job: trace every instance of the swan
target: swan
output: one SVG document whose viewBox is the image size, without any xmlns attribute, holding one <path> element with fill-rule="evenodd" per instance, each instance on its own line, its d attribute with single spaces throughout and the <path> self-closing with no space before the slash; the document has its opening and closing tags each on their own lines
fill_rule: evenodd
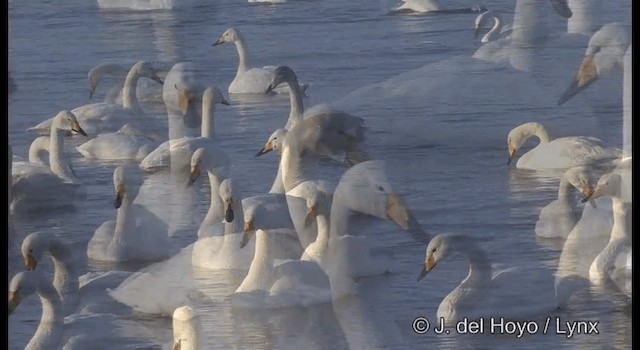
<svg viewBox="0 0 640 350">
<path fill-rule="evenodd" d="M 47 162 L 45 156 L 45 152 L 48 158 L 49 146 L 51 141 L 49 136 L 40 136 L 33 140 L 29 148 L 28 159 L 30 163 L 38 164 L 47 165 Z"/>
<path fill-rule="evenodd" d="M 484 12 L 487 10 L 482 6 L 474 6 L 469 8 L 447 9 L 442 7 L 437 0 L 403 0 L 403 4 L 393 10 L 396 12 L 400 12 L 441 13 L 473 13 Z"/>
<path fill-rule="evenodd" d="M 202 329 L 201 320 L 198 312 L 189 306 L 182 306 L 175 309 L 172 315 L 173 339 L 173 350 L 200 350 L 204 349 L 202 342 Z"/>
<path fill-rule="evenodd" d="M 52 122 L 49 140 L 49 166 L 33 163 L 17 162 L 12 165 L 12 197 L 11 208 L 12 212 L 36 211 L 46 209 L 72 207 L 74 199 L 80 199 L 87 194 L 76 176 L 64 152 L 64 139 L 63 134 L 70 129 L 85 136 L 87 135 L 72 112 L 64 110 L 58 113 Z"/>
<path fill-rule="evenodd" d="M 97 65 L 88 72 L 89 90 L 89 98 L 92 98 L 98 85 L 104 76 L 109 75 L 115 77 L 118 82 L 109 89 L 105 97 L 104 102 L 122 104 L 122 92 L 126 77 L 129 71 L 124 65 L 109 63 Z M 143 78 L 143 81 L 139 81 L 136 87 L 136 95 L 139 101 L 161 100 L 161 89 L 159 92 L 156 86 L 148 86 Z"/>
<path fill-rule="evenodd" d="M 574 188 L 580 191 L 585 196 L 590 196 L 592 191 L 591 180 L 586 167 L 574 167 L 566 171 L 561 178 L 559 186 L 558 198 L 547 205 L 541 211 L 535 226 L 535 232 L 537 236 L 547 238 L 559 238 L 566 239 L 578 220 L 579 214 L 576 201 L 571 190 Z"/>
<path fill-rule="evenodd" d="M 114 262 L 133 261 L 148 261 L 161 260 L 170 256 L 168 235 L 166 225 L 158 218 L 143 207 L 133 204 L 141 181 L 133 174 L 133 170 L 123 166 L 119 166 L 114 170 L 113 180 L 116 193 L 115 206 L 117 210 L 116 221 L 107 221 L 97 228 L 87 247 L 87 258 L 94 260 Z"/>
<path fill-rule="evenodd" d="M 583 59 L 575 76 L 558 101 L 558 105 L 562 105 L 601 77 L 617 70 L 623 70 L 624 66 L 624 56 L 630 44 L 630 38 L 628 33 L 623 24 L 618 22 L 613 22 L 605 25 L 591 36 Z"/>
<path fill-rule="evenodd" d="M 554 294 L 552 274 L 532 268 L 511 267 L 506 269 L 498 270 L 493 266 L 486 252 L 477 244 L 475 239 L 467 236 L 452 234 L 440 234 L 432 238 L 427 247 L 425 262 L 416 280 L 420 281 L 442 261 L 452 254 L 457 253 L 464 255 L 469 265 L 469 274 L 460 284 L 443 299 L 437 310 L 437 318 L 444 321 L 445 325 L 450 326 L 464 318 L 473 319 L 493 317 L 502 317 L 509 320 L 530 320 L 534 317 L 540 316 L 553 310 L 557 307 Z"/>
<path fill-rule="evenodd" d="M 35 270 L 38 263 L 47 251 L 54 263 L 54 273 L 53 286 L 59 294 L 63 307 L 64 314 L 68 315 L 74 313 L 82 298 L 84 306 L 88 305 L 86 300 L 89 295 L 95 299 L 96 294 L 104 292 L 106 285 L 117 285 L 128 276 L 130 272 L 111 271 L 89 279 L 87 275 L 79 277 L 77 273 L 77 262 L 74 253 L 60 237 L 44 232 L 33 232 L 25 237 L 21 247 L 21 251 L 27 270 Z"/>
<path fill-rule="evenodd" d="M 202 111 L 196 110 L 201 106 L 197 105 L 193 105 L 194 108 L 188 108 L 185 112 L 180 103 L 180 92 L 187 91 L 203 91 L 204 87 L 200 78 L 203 73 L 193 62 L 180 62 L 173 65 L 165 77 L 165 82 L 163 86 L 162 98 L 167 112 L 169 132 L 169 140 L 181 138 L 190 134 L 185 127 L 191 129 L 196 128 L 201 125 L 201 115 Z"/>
<path fill-rule="evenodd" d="M 115 132 L 99 134 L 96 138 L 90 140 L 76 147 L 79 153 L 88 159 L 111 160 L 135 160 L 139 161 L 145 158 L 151 151 L 157 147 L 158 142 L 154 139 L 143 134 L 128 123 Z"/>
<path fill-rule="evenodd" d="M 211 87 L 205 89 L 202 95 L 202 102 L 201 137 L 185 137 L 177 139 L 171 139 L 161 144 L 144 158 L 140 164 L 140 168 L 146 172 L 153 172 L 164 169 L 170 166 L 175 166 L 177 171 L 181 173 L 187 173 L 189 168 L 189 160 L 194 151 L 198 148 L 205 147 L 209 150 L 208 154 L 217 156 L 221 161 L 228 158 L 220 147 L 218 142 L 214 140 L 215 125 L 214 114 L 216 104 L 230 105 L 222 95 L 219 89 Z M 193 99 L 193 92 L 184 89 L 179 91 L 179 105 L 183 112 L 186 112 L 190 100 Z"/>
<path fill-rule="evenodd" d="M 507 141 L 509 154 L 508 165 L 515 158 L 517 151 L 530 137 L 535 136 L 541 141 L 538 145 L 521 156 L 515 166 L 520 169 L 558 169 L 584 165 L 589 165 L 604 162 L 612 161 L 621 157 L 620 150 L 612 148 L 605 148 L 600 140 L 595 138 L 579 136 L 551 139 L 546 129 L 540 123 L 528 122 L 513 129 L 509 132 Z"/>
<path fill-rule="evenodd" d="M 601 281 L 610 279 L 615 281 L 621 275 L 625 275 L 630 267 L 627 262 L 631 254 L 631 216 L 632 204 L 623 202 L 622 176 L 617 172 L 603 175 L 594 190 L 590 195 L 586 195 L 583 200 L 594 199 L 604 196 L 610 197 L 612 201 L 613 221 L 613 226 L 610 235 L 610 239 L 606 246 L 595 258 L 589 268 L 589 277 L 593 284 L 603 283 Z"/>
<path fill-rule="evenodd" d="M 115 131 L 126 122 L 140 122 L 139 117 L 145 115 L 138 101 L 136 94 L 136 88 L 139 78 L 144 76 L 160 83 L 164 82 L 158 76 L 151 64 L 145 61 L 139 61 L 131 67 L 127 75 L 123 89 L 123 105 L 105 102 L 95 103 L 78 107 L 72 110 L 88 133 L 95 134 L 106 131 Z M 26 130 L 36 132 L 40 134 L 44 133 L 49 130 L 53 117 Z"/>
<path fill-rule="evenodd" d="M 229 42 L 235 43 L 239 58 L 238 68 L 236 75 L 228 88 L 228 93 L 238 94 L 242 93 L 263 94 L 273 79 L 275 66 L 266 66 L 262 68 L 250 68 L 250 64 L 248 60 L 247 46 L 245 41 L 239 30 L 235 28 L 228 28 L 211 46 L 220 45 Z M 278 89 L 273 89 L 273 93 L 289 93 L 288 89 L 284 86 Z M 306 91 L 308 85 L 304 84 L 301 87 L 302 92 Z"/>
<path fill-rule="evenodd" d="M 481 13 L 476 17 L 475 24 L 475 36 L 477 37 L 480 31 L 489 20 L 492 19 L 494 20 L 494 24 L 492 28 L 481 38 L 480 42 L 485 43 L 492 41 L 497 39 L 501 34 L 504 35 L 510 32 L 510 30 L 503 30 L 503 21 L 501 15 L 497 12 L 489 10 Z"/>
</svg>

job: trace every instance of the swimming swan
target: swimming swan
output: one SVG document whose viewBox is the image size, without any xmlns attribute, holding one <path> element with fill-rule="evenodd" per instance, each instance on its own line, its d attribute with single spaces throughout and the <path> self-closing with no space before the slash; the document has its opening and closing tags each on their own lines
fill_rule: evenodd
<svg viewBox="0 0 640 350">
<path fill-rule="evenodd" d="M 547 205 L 541 210 L 538 221 L 536 222 L 535 231 L 537 236 L 547 238 L 561 238 L 565 240 L 575 225 L 579 218 L 579 211 L 577 211 L 577 202 L 575 197 L 572 192 L 574 188 L 581 192 L 585 196 L 590 196 L 592 191 L 591 180 L 586 167 L 574 167 L 566 171 L 561 178 L 558 193 L 558 198 Z"/>
<path fill-rule="evenodd" d="M 86 195 L 85 189 L 81 184 L 64 152 L 64 139 L 63 134 L 70 130 L 86 136 L 86 134 L 74 114 L 68 111 L 61 111 L 55 117 L 50 127 L 49 148 L 49 166 L 34 163 L 16 162 L 12 165 L 12 193 L 11 212 L 20 212 L 73 207 L 73 201 Z"/>
<path fill-rule="evenodd" d="M 414 12 L 427 13 L 425 12 L 434 13 L 475 13 L 484 12 L 487 10 L 482 6 L 475 6 L 468 8 L 449 9 L 443 8 L 440 5 L 437 0 L 403 0 L 403 4 L 393 10 L 396 12 Z"/>
<path fill-rule="evenodd" d="M 509 131 L 507 143 L 509 155 L 508 165 L 514 159 L 517 151 L 530 137 L 535 136 L 541 141 L 538 145 L 520 157 L 515 166 L 520 169 L 559 169 L 585 165 L 590 165 L 602 162 L 610 162 L 621 157 L 620 150 L 612 148 L 605 148 L 600 140 L 595 138 L 578 136 L 557 138 L 552 140 L 544 126 L 535 122 L 528 122 Z"/>
<path fill-rule="evenodd" d="M 175 309 L 172 316 L 173 340 L 173 350 L 202 350 L 205 348 L 202 343 L 202 329 L 201 320 L 198 312 L 189 306 L 182 306 Z"/>
<path fill-rule="evenodd" d="M 169 242 L 166 224 L 145 208 L 141 206 L 133 204 L 141 182 L 133 173 L 133 169 L 120 166 L 114 170 L 113 179 L 116 194 L 115 205 L 117 212 L 116 221 L 107 221 L 97 228 L 87 246 L 87 255 L 89 259 L 112 262 L 135 261 L 152 261 L 164 259 L 170 257 Z"/>
<path fill-rule="evenodd" d="M 118 64 L 109 63 L 107 64 L 101 64 L 93 68 L 88 72 L 89 90 L 89 98 L 91 99 L 96 90 L 98 85 L 105 75 L 109 75 L 114 77 L 117 79 L 117 83 L 109 89 L 104 99 L 104 102 L 122 104 L 122 94 L 123 88 L 129 69 L 122 65 Z M 143 81 L 139 81 L 136 87 L 136 95 L 139 101 L 158 101 L 162 99 L 162 88 L 158 89 L 157 85 L 152 87 L 143 83 L 147 82 L 143 79 Z"/>
<path fill-rule="evenodd" d="M 427 247 L 425 262 L 416 280 L 420 281 L 440 263 L 453 253 L 463 254 L 469 264 L 469 274 L 461 283 L 442 300 L 437 311 L 437 317 L 444 320 L 445 325 L 450 326 L 464 318 L 475 319 L 482 317 L 502 317 L 511 321 L 521 320 L 530 320 L 534 317 L 544 315 L 557 307 L 554 294 L 553 274 L 544 272 L 537 273 L 536 269 L 513 267 L 495 272 L 486 253 L 478 246 L 473 238 L 465 236 L 452 234 L 441 234 L 432 238 Z"/>
<path fill-rule="evenodd" d="M 105 102 L 90 104 L 78 107 L 72 110 L 85 130 L 91 134 L 97 134 L 101 132 L 112 132 L 117 130 L 126 122 L 142 124 L 140 118 L 145 114 L 137 99 L 136 90 L 137 83 L 140 77 L 144 76 L 160 83 L 163 83 L 150 63 L 143 61 L 139 61 L 131 67 L 127 75 L 123 89 L 123 105 Z M 53 117 L 27 130 L 36 132 L 40 134 L 45 133 L 49 130 Z"/>
<path fill-rule="evenodd" d="M 142 160 L 157 146 L 158 142 L 152 138 L 142 133 L 129 124 L 125 124 L 117 132 L 99 134 L 96 138 L 90 140 L 76 147 L 76 148 L 84 157 L 89 159 L 110 160 Z"/>
<path fill-rule="evenodd" d="M 250 64 L 248 60 L 247 46 L 245 41 L 239 30 L 234 28 L 228 28 L 211 46 L 220 45 L 229 42 L 235 43 L 239 58 L 237 73 L 233 80 L 230 84 L 228 90 L 229 93 L 242 93 L 263 94 L 273 79 L 274 71 L 277 66 L 266 66 L 262 68 L 250 68 Z M 289 89 L 284 86 L 282 88 L 272 90 L 276 93 L 288 93 Z M 302 84 L 301 89 L 302 92 L 306 91 L 307 85 Z"/>
<path fill-rule="evenodd" d="M 101 273 L 98 277 L 92 276 L 91 280 L 84 276 L 78 277 L 77 262 L 73 250 L 68 247 L 61 238 L 47 232 L 33 232 L 24 238 L 21 248 L 26 270 L 35 270 L 39 261 L 43 260 L 43 255 L 48 252 L 54 263 L 54 271 L 53 286 L 58 293 L 62 303 L 64 315 L 68 315 L 74 313 L 82 300 L 84 307 L 87 303 L 87 296 L 95 299 L 97 294 L 105 292 L 105 285 L 114 287 L 131 273 L 120 271 L 110 271 L 106 273 Z"/>
<path fill-rule="evenodd" d="M 474 29 L 476 38 L 479 36 L 480 31 L 489 20 L 492 19 L 494 20 L 494 24 L 490 30 L 486 34 L 482 36 L 480 42 L 485 43 L 495 40 L 502 34 L 504 35 L 511 31 L 509 30 L 503 30 L 503 21 L 501 15 L 497 12 L 489 10 L 481 13 L 476 17 Z"/>
<path fill-rule="evenodd" d="M 164 142 L 146 156 L 140 163 L 140 168 L 146 172 L 154 172 L 168 168 L 170 165 L 178 167 L 178 169 L 173 169 L 182 173 L 188 173 L 189 167 L 189 161 L 194 151 L 199 148 L 204 147 L 209 150 L 207 154 L 217 156 L 220 161 L 227 157 L 221 148 L 219 143 L 214 139 L 215 126 L 214 113 L 216 104 L 229 105 L 227 101 L 222 95 L 219 89 L 211 87 L 205 89 L 202 95 L 202 104 L 201 137 L 185 137 L 177 139 L 172 139 Z M 178 91 L 179 97 L 179 104 L 182 111 L 186 112 L 189 104 L 194 98 L 194 92 L 184 89 Z"/>
</svg>

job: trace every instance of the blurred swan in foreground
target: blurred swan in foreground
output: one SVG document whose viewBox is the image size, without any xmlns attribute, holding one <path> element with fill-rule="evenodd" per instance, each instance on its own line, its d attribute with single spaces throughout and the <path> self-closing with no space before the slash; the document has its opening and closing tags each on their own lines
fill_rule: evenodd
<svg viewBox="0 0 640 350">
<path fill-rule="evenodd" d="M 87 255 L 89 259 L 114 262 L 133 261 L 151 261 L 164 259 L 170 256 L 169 240 L 165 223 L 142 206 L 133 204 L 141 183 L 141 179 L 133 173 L 133 169 L 121 166 L 114 170 L 113 179 L 116 195 L 114 206 L 117 210 L 116 221 L 107 221 L 97 228 L 87 247 Z"/>
<path fill-rule="evenodd" d="M 75 313 L 79 305 L 86 307 L 89 302 L 95 303 L 96 296 L 102 293 L 106 295 L 105 290 L 106 286 L 115 286 L 131 273 L 122 271 L 110 271 L 106 273 L 102 273 L 97 276 L 88 275 L 78 276 L 78 261 L 73 251 L 63 239 L 51 233 L 41 232 L 34 232 L 24 238 L 21 248 L 26 270 L 35 270 L 38 264 L 42 260 L 45 253 L 49 253 L 54 265 L 53 286 L 58 293 L 62 303 L 64 315 Z M 86 300 L 91 297 L 91 301 Z"/>
<path fill-rule="evenodd" d="M 171 166 L 176 168 L 171 170 L 186 174 L 189 172 L 189 161 L 193 153 L 196 149 L 204 147 L 208 150 L 207 155 L 217 157 L 222 161 L 227 158 L 220 146 L 220 143 L 214 139 L 215 127 L 214 113 L 216 104 L 229 105 L 219 89 L 210 87 L 202 93 L 202 106 L 201 135 L 198 137 L 186 137 L 175 139 L 171 139 L 162 143 L 145 157 L 140 164 L 140 168 L 147 172 L 153 172 L 165 169 Z M 179 96 L 179 104 L 182 111 L 186 113 L 189 104 L 194 98 L 195 92 L 184 89 L 178 92 Z"/>
<path fill-rule="evenodd" d="M 610 235 L 610 239 L 607 245 L 595 258 L 589 268 L 589 276 L 592 283 L 598 284 L 608 280 L 614 281 L 618 286 L 622 286 L 620 289 L 630 295 L 630 290 L 627 286 L 631 276 L 631 266 L 629 263 L 631 260 L 631 216 L 632 204 L 623 202 L 622 176 L 618 172 L 614 172 L 601 177 L 591 196 L 585 196 L 584 200 L 593 199 L 603 196 L 610 197 L 612 201 L 613 221 L 613 226 Z M 630 161 L 628 166 L 631 167 Z"/>
<path fill-rule="evenodd" d="M 449 256 L 455 253 L 463 254 L 469 264 L 469 274 L 461 283 L 442 300 L 437 311 L 437 317 L 442 318 L 447 326 L 454 324 L 464 318 L 475 319 L 482 317 L 503 317 L 510 320 L 531 320 L 536 317 L 546 315 L 557 307 L 554 294 L 553 275 L 545 269 L 514 267 L 500 270 L 496 270 L 486 252 L 481 249 L 474 238 L 460 235 L 448 234 L 441 234 L 432 238 L 427 247 L 425 261 L 417 280 L 419 281 Z"/>
<path fill-rule="evenodd" d="M 266 66 L 262 68 L 251 68 L 249 62 L 246 42 L 238 29 L 234 28 L 229 28 L 213 43 L 213 47 L 219 45 L 229 42 L 235 43 L 239 58 L 238 68 L 235 76 L 228 88 L 228 93 L 240 93 L 263 94 L 273 79 L 276 66 Z M 289 93 L 288 87 L 283 86 L 277 89 L 273 89 L 273 93 Z M 303 92 L 307 89 L 307 84 L 302 84 L 301 89 Z"/>
<path fill-rule="evenodd" d="M 515 166 L 520 169 L 558 169 L 584 165 L 611 162 L 620 158 L 621 154 L 620 150 L 613 148 L 605 148 L 600 140 L 592 137 L 575 136 L 552 139 L 543 125 L 535 122 L 528 122 L 513 129 L 509 132 L 507 141 L 509 154 L 508 165 L 514 159 L 518 150 L 529 138 L 535 136 L 540 140 L 538 145 L 521 156 Z"/>
<path fill-rule="evenodd" d="M 129 124 L 125 124 L 117 132 L 99 134 L 96 138 L 90 140 L 80 145 L 76 148 L 84 157 L 89 159 L 112 160 L 143 160 L 158 144 L 157 140 L 145 135 L 140 131 Z"/>
<path fill-rule="evenodd" d="M 123 89 L 123 104 L 119 105 L 114 103 L 104 102 L 89 104 L 75 108 L 72 111 L 88 133 L 95 135 L 101 132 L 117 131 L 125 122 L 133 123 L 136 127 L 144 125 L 143 120 L 146 116 L 138 101 L 136 93 L 136 88 L 139 78 L 144 76 L 160 83 L 164 82 L 158 76 L 156 72 L 149 62 L 139 61 L 131 67 L 125 81 Z M 27 130 L 36 132 L 40 134 L 46 133 L 49 129 L 53 121 L 53 117 Z"/>
<path fill-rule="evenodd" d="M 12 165 L 12 180 L 13 178 L 11 208 L 12 212 L 34 211 L 54 208 L 73 207 L 73 200 L 82 198 L 86 193 L 75 173 L 64 151 L 64 134 L 70 130 L 87 136 L 74 114 L 68 111 L 61 111 L 56 115 L 50 127 L 49 150 L 49 166 L 34 163 L 16 162 Z"/>
<path fill-rule="evenodd" d="M 452 9 L 444 8 L 439 4 L 438 0 L 403 0 L 403 4 L 393 10 L 396 12 L 419 12 L 424 13 L 428 12 L 433 13 L 477 13 L 486 11 L 485 7 L 478 5 L 467 8 L 458 8 Z"/>
<path fill-rule="evenodd" d="M 173 340 L 173 345 L 172 349 L 177 350 L 203 350 L 202 337 L 203 336 L 202 329 L 201 320 L 198 312 L 189 306 L 182 306 L 175 309 L 172 316 Z"/>
<path fill-rule="evenodd" d="M 579 211 L 577 205 L 577 201 L 572 190 L 574 188 L 581 192 L 586 198 L 592 194 L 591 179 L 585 167 L 580 166 L 571 168 L 564 173 L 560 180 L 558 198 L 547 205 L 541 210 L 538 221 L 536 222 L 535 231 L 537 236 L 547 238 L 560 238 L 565 239 L 569 234 L 575 225 L 579 218 Z"/>
</svg>

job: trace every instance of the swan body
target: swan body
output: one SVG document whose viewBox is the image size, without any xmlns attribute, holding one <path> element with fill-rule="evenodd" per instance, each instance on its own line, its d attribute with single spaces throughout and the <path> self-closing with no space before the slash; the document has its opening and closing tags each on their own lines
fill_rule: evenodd
<svg viewBox="0 0 640 350">
<path fill-rule="evenodd" d="M 276 66 L 266 66 L 262 68 L 250 68 L 250 64 L 248 60 L 247 46 L 245 41 L 239 30 L 234 28 L 229 28 L 221 35 L 213 45 L 214 46 L 220 45 L 229 42 L 235 43 L 239 57 L 239 62 L 236 75 L 230 84 L 228 90 L 229 93 L 239 94 L 243 93 L 258 94 L 264 94 L 267 88 L 273 79 L 274 73 Z M 289 89 L 285 86 L 272 90 L 276 93 L 288 93 Z M 307 85 L 301 85 L 302 92 L 306 91 Z"/>
<path fill-rule="evenodd" d="M 166 224 L 142 207 L 132 204 L 139 188 L 139 181 L 132 175 L 132 169 L 120 166 L 115 169 L 113 179 L 116 192 L 115 206 L 117 210 L 116 221 L 106 221 L 96 230 L 87 247 L 87 255 L 89 259 L 114 262 L 133 261 L 148 261 L 161 260 L 170 256 L 169 243 Z"/>
<path fill-rule="evenodd" d="M 208 148 L 207 154 L 217 157 L 219 163 L 225 163 L 230 161 L 221 148 L 219 143 L 213 138 L 214 134 L 214 110 L 216 104 L 230 105 L 217 88 L 208 88 L 204 90 L 202 97 L 202 102 L 201 137 L 186 137 L 175 139 L 171 139 L 161 144 L 144 158 L 140 164 L 140 168 L 147 172 L 154 172 L 168 168 L 171 164 L 179 169 L 174 169 L 186 173 L 189 167 L 189 161 L 194 151 L 199 148 Z M 191 92 L 183 90 L 179 94 L 181 108 L 184 112 L 188 107 Z"/>
<path fill-rule="evenodd" d="M 513 160 L 517 151 L 529 138 L 533 136 L 537 137 L 541 141 L 538 145 L 520 157 L 516 165 L 517 168 L 524 169 L 555 169 L 568 168 L 576 166 L 589 165 L 605 162 L 610 162 L 621 157 L 620 150 L 612 148 L 605 148 L 600 140 L 592 137 L 564 137 L 552 140 L 549 136 L 545 128 L 541 124 L 534 122 L 530 122 L 521 125 L 513 129 L 509 132 L 508 138 L 509 162 Z"/>
<path fill-rule="evenodd" d="M 529 320 L 533 317 L 544 315 L 556 308 L 556 303 L 553 286 L 553 274 L 531 268 L 513 267 L 497 271 L 491 264 L 485 252 L 469 237 L 451 234 L 441 234 L 432 238 L 427 247 L 425 261 L 421 272 L 418 277 L 419 281 L 450 255 L 454 253 L 463 254 L 469 264 L 469 275 L 452 291 L 441 302 L 437 311 L 437 317 L 444 320 L 445 325 L 450 326 L 464 318 L 475 319 L 482 317 L 503 317 L 510 320 Z M 513 286 L 520 286 L 516 290 Z"/>
<path fill-rule="evenodd" d="M 12 197 L 11 208 L 12 212 L 25 212 L 52 209 L 68 208 L 73 207 L 73 201 L 86 195 L 84 188 L 76 176 L 64 151 L 64 139 L 63 134 L 69 130 L 73 130 L 86 136 L 86 134 L 73 113 L 68 111 L 61 111 L 56 116 L 51 126 L 49 141 L 49 166 L 33 163 L 18 162 L 12 165 Z"/>
<path fill-rule="evenodd" d="M 452 13 L 475 13 L 487 11 L 484 7 L 480 6 L 476 6 L 469 8 L 451 9 L 447 9 L 442 7 L 437 0 L 403 0 L 403 4 L 396 8 L 394 11 L 399 12 L 414 12 L 425 13 L 429 12 Z"/>
<path fill-rule="evenodd" d="M 123 105 L 105 102 L 90 104 L 78 107 L 72 110 L 83 127 L 89 134 L 96 134 L 103 132 L 115 131 L 119 128 L 126 122 L 136 123 L 144 113 L 137 99 L 136 90 L 137 83 L 140 77 L 144 76 L 156 81 L 162 83 L 156 72 L 148 62 L 143 61 L 139 61 L 131 67 L 125 81 L 123 92 Z M 40 134 L 48 132 L 53 118 L 45 121 L 27 130 L 36 132 Z"/>
<path fill-rule="evenodd" d="M 205 348 L 202 344 L 202 327 L 200 317 L 196 310 L 195 310 L 189 306 L 183 306 L 176 308 L 172 315 L 173 339 L 173 349 L 180 350 L 202 350 Z"/>
<path fill-rule="evenodd" d="M 84 157 L 89 159 L 110 160 L 142 160 L 157 146 L 157 142 L 151 138 L 141 133 L 129 124 L 125 124 L 117 132 L 100 134 L 95 138 L 80 145 L 76 148 Z"/>
<path fill-rule="evenodd" d="M 566 171 L 562 177 L 559 185 L 558 198 L 543 208 L 536 223 L 535 230 L 537 236 L 547 238 L 559 238 L 566 239 L 578 220 L 579 214 L 576 201 L 571 190 L 574 188 L 580 191 L 585 196 L 589 196 L 592 190 L 591 185 L 591 180 L 585 167 L 574 167 Z"/>
</svg>

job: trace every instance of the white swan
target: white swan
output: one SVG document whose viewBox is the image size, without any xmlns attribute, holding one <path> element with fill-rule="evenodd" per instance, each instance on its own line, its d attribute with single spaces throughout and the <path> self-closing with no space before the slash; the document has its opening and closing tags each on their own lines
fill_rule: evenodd
<svg viewBox="0 0 640 350">
<path fill-rule="evenodd" d="M 509 157 L 508 164 L 514 159 L 517 151 L 530 137 L 535 136 L 540 140 L 539 144 L 520 157 L 516 164 L 517 169 L 556 169 L 610 162 L 621 157 L 620 150 L 612 148 L 605 148 L 599 139 L 579 136 L 551 139 L 546 129 L 541 124 L 534 122 L 528 122 L 513 129 L 509 132 L 507 142 Z"/>
<path fill-rule="evenodd" d="M 432 238 L 427 247 L 425 261 L 417 280 L 419 281 L 450 255 L 457 253 L 463 254 L 469 265 L 469 274 L 460 284 L 443 299 L 438 308 L 437 313 L 438 319 L 444 320 L 445 325 L 450 326 L 464 318 L 473 319 L 493 317 L 502 317 L 509 320 L 531 320 L 538 316 L 546 315 L 557 307 L 553 287 L 553 275 L 545 270 L 538 271 L 534 268 L 513 267 L 496 271 L 486 253 L 478 246 L 473 238 L 461 235 L 447 234 L 441 234 Z"/>
<path fill-rule="evenodd" d="M 49 148 L 51 140 L 50 140 L 49 136 L 40 136 L 33 140 L 29 148 L 28 158 L 28 162 L 38 164 L 47 165 L 48 161 L 46 159 L 48 158 Z"/>
<path fill-rule="evenodd" d="M 76 147 L 76 148 L 84 157 L 89 159 L 110 160 L 143 160 L 151 151 L 157 147 L 158 142 L 152 138 L 144 134 L 129 124 L 125 124 L 117 132 L 99 134 L 96 138 L 90 140 Z"/>
<path fill-rule="evenodd" d="M 483 12 L 487 10 L 482 6 L 475 6 L 467 8 L 448 9 L 441 6 L 437 0 L 403 0 L 403 4 L 393 10 L 397 12 L 401 12 L 440 13 L 474 13 Z"/>
<path fill-rule="evenodd" d="M 79 278 L 77 270 L 77 261 L 73 252 L 61 238 L 47 232 L 34 232 L 25 237 L 21 247 L 21 251 L 27 270 L 35 270 L 38 262 L 42 260 L 44 254 L 48 252 L 54 264 L 54 276 L 53 285 L 60 297 L 65 315 L 73 314 L 82 300 L 82 305 L 86 307 L 90 303 L 95 303 L 96 295 L 105 292 L 106 286 L 115 286 L 131 273 L 120 271 L 112 271 L 88 278 L 88 276 L 83 276 Z M 87 300 L 91 296 L 91 301 Z"/>
<path fill-rule="evenodd" d="M 161 220 L 141 206 L 132 204 L 135 198 L 141 182 L 133 173 L 133 169 L 120 166 L 114 170 L 113 178 L 116 195 L 115 206 L 117 210 L 116 221 L 107 221 L 97 228 L 87 246 L 87 255 L 89 259 L 114 262 L 133 261 L 151 261 L 164 259 L 170 256 L 170 249 L 166 226 Z"/>
<path fill-rule="evenodd" d="M 631 232 L 632 204 L 623 202 L 622 176 L 616 172 L 605 175 L 600 179 L 591 196 L 585 196 L 585 200 L 590 198 L 594 199 L 603 196 L 610 197 L 612 201 L 613 219 L 613 226 L 610 235 L 610 239 L 607 245 L 595 258 L 589 268 L 589 276 L 591 281 L 596 284 L 600 283 L 604 280 L 612 280 L 616 282 L 620 277 L 630 273 L 630 266 L 627 264 L 631 254 Z"/>
<path fill-rule="evenodd" d="M 89 98 L 92 98 L 98 85 L 104 76 L 110 75 L 116 78 L 117 82 L 114 86 L 110 87 L 104 99 L 104 102 L 122 104 L 122 94 L 123 88 L 129 69 L 122 65 L 118 64 L 109 63 L 107 64 L 100 64 L 93 68 L 88 72 L 89 90 Z M 156 83 L 153 87 L 145 84 L 148 80 L 144 78 L 136 85 L 136 95 L 139 101 L 160 101 L 162 98 L 162 89 L 160 85 L 159 89 Z"/>
<path fill-rule="evenodd" d="M 133 123 L 137 126 L 138 122 L 142 125 L 142 119 L 144 112 L 137 99 L 136 90 L 137 83 L 140 77 L 144 76 L 158 82 L 163 83 L 150 63 L 143 61 L 139 61 L 131 67 L 127 75 L 123 89 L 123 105 L 105 102 L 90 104 L 78 107 L 72 110 L 87 132 L 91 134 L 96 134 L 103 132 L 115 131 L 127 122 Z M 53 120 L 52 118 L 26 130 L 36 132 L 42 134 L 48 131 Z"/>
<path fill-rule="evenodd" d="M 86 134 L 73 113 L 68 111 L 61 111 L 54 118 L 50 128 L 49 149 L 49 166 L 33 163 L 17 162 L 12 165 L 12 196 L 11 209 L 13 213 L 58 208 L 73 207 L 73 201 L 86 195 L 85 190 L 78 180 L 64 151 L 64 135 L 69 129 L 86 136 Z"/>
<path fill-rule="evenodd" d="M 238 68 L 235 76 L 228 89 L 228 93 L 241 93 L 264 94 L 273 79 L 274 73 L 276 66 L 266 66 L 262 68 L 251 68 L 249 62 L 246 42 L 238 29 L 233 28 L 229 28 L 212 44 L 215 46 L 230 42 L 235 43 L 239 58 Z M 284 86 L 278 89 L 272 90 L 277 93 L 288 93 L 289 89 Z M 303 92 L 307 89 L 307 85 L 302 84 L 301 88 Z"/>
<path fill-rule="evenodd" d="M 574 167 L 566 171 L 561 178 L 558 193 L 558 198 L 547 205 L 541 211 L 535 226 L 535 232 L 537 236 L 547 238 L 560 238 L 565 239 L 569 234 L 575 225 L 579 218 L 579 213 L 577 206 L 577 201 L 572 191 L 574 188 L 580 191 L 585 196 L 590 196 L 592 191 L 591 183 L 591 179 L 585 167 Z"/>
<path fill-rule="evenodd" d="M 176 171 L 187 174 L 189 167 L 189 161 L 193 153 L 196 149 L 204 147 L 209 150 L 208 154 L 216 157 L 221 161 L 226 161 L 227 157 L 221 148 L 219 143 L 214 138 L 215 126 L 214 113 L 216 104 L 229 105 L 219 89 L 210 87 L 205 89 L 202 95 L 202 104 L 201 137 L 186 137 L 175 139 L 171 139 L 161 144 L 144 158 L 140 164 L 140 168 L 147 172 L 153 172 L 165 169 L 170 166 Z M 178 91 L 179 99 L 179 104 L 182 111 L 185 113 L 190 101 L 194 99 L 194 92 L 183 89 Z"/>
<path fill-rule="evenodd" d="M 172 316 L 173 338 L 172 350 L 202 350 L 205 348 L 202 343 L 202 329 L 201 320 L 198 312 L 189 306 L 182 306 L 175 309 Z"/>
<path fill-rule="evenodd" d="M 503 31 L 503 21 L 501 16 L 498 12 L 489 10 L 482 13 L 477 16 L 475 20 L 475 24 L 474 28 L 476 37 L 477 37 L 480 31 L 489 20 L 492 19 L 494 20 L 494 24 L 490 30 L 486 34 L 482 36 L 480 42 L 485 43 L 496 40 L 502 35 L 506 34 L 511 31 L 506 29 Z"/>
</svg>

